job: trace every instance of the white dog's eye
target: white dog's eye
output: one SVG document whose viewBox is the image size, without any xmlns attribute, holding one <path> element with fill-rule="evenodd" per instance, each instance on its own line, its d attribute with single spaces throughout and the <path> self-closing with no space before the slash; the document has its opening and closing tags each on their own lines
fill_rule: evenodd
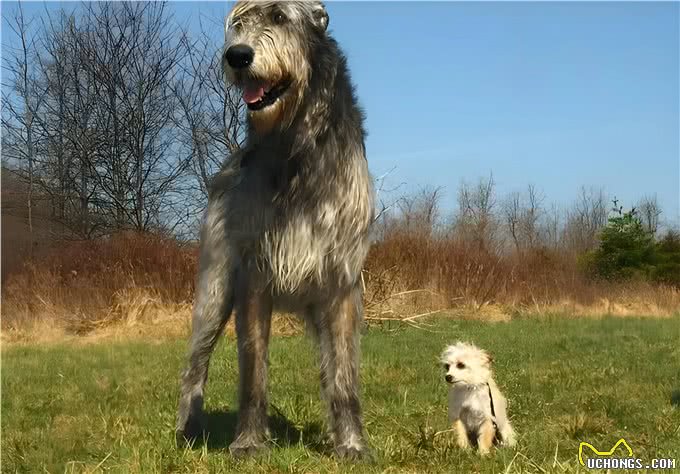
<svg viewBox="0 0 680 474">
<path fill-rule="evenodd" d="M 448 364 L 444 364 L 444 367 L 446 371 L 448 371 L 450 367 L 450 365 Z"/>
<path fill-rule="evenodd" d="M 465 368 L 465 364 L 461 362 L 458 362 L 456 365 L 457 368 L 459 369 L 463 369 Z"/>
</svg>

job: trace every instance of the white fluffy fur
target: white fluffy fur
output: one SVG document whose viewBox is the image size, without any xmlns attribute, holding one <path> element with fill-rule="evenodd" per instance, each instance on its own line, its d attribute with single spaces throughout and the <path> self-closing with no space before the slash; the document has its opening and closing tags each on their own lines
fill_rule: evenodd
<svg viewBox="0 0 680 474">
<path fill-rule="evenodd" d="M 492 358 L 487 352 L 470 343 L 459 342 L 449 346 L 441 354 L 441 361 L 446 372 L 445 377 L 449 386 L 449 420 L 458 431 L 459 445 L 464 448 L 468 447 L 471 436 L 478 445 L 481 453 L 487 453 L 495 434 L 505 446 L 515 445 L 515 434 L 507 415 L 507 401 L 498 388 L 493 379 Z M 491 412 L 491 402 L 492 398 L 495 416 Z"/>
</svg>

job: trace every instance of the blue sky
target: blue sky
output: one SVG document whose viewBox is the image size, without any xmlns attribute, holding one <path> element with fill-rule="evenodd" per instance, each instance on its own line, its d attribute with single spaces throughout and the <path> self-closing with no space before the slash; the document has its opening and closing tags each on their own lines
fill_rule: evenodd
<svg viewBox="0 0 680 474">
<path fill-rule="evenodd" d="M 408 191 L 423 185 L 444 186 L 444 207 L 453 208 L 460 179 L 471 181 L 493 172 L 500 193 L 519 190 L 531 182 L 543 190 L 549 203 L 570 204 L 581 185 L 601 187 L 628 205 L 644 194 L 657 194 L 667 217 L 680 222 L 679 77 L 679 3 L 675 2 L 334 2 L 327 2 L 331 32 L 345 50 L 361 102 L 367 114 L 368 157 L 372 172 L 378 176 L 392 169 L 388 185 L 407 182 L 400 190 Z M 223 2 L 172 2 L 177 19 L 195 30 L 199 20 L 220 39 L 222 35 L 222 20 L 230 5 Z M 28 14 L 44 8 L 44 3 L 27 4 Z M 61 3 L 51 2 L 47 7 L 56 8 Z"/>
</svg>

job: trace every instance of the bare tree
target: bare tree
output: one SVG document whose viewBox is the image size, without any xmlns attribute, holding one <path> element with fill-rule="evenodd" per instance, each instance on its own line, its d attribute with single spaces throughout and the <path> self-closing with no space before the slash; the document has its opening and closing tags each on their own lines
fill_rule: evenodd
<svg viewBox="0 0 680 474">
<path fill-rule="evenodd" d="M 465 240 L 471 241 L 479 250 L 494 251 L 498 250 L 499 243 L 499 222 L 495 215 L 496 205 L 495 183 L 492 174 L 487 178 L 481 178 L 475 186 L 462 181 L 458 194 L 458 213 L 455 220 L 454 231 L 457 236 Z"/>
<path fill-rule="evenodd" d="M 562 231 L 562 219 L 563 213 L 557 205 L 554 202 L 547 211 L 543 213 L 543 217 L 541 220 L 541 230 L 540 235 L 542 244 L 554 250 L 558 248 L 560 244 L 560 239 Z"/>
<path fill-rule="evenodd" d="M 83 53 L 82 33 L 77 29 L 75 16 L 62 10 L 54 17 L 47 12 L 42 21 L 42 31 L 39 56 L 41 78 L 47 89 L 44 113 L 39 117 L 45 140 L 45 145 L 41 159 L 42 169 L 39 184 L 42 192 L 50 197 L 52 205 L 52 216 L 79 237 L 89 237 L 94 230 L 90 216 L 91 201 L 97 190 L 91 184 L 88 157 L 93 146 L 93 131 L 89 124 L 93 109 L 97 99 L 93 91 L 93 78 L 84 69 L 84 63 L 88 58 Z"/>
<path fill-rule="evenodd" d="M 376 204 L 377 206 L 373 227 L 373 238 L 377 239 L 381 239 L 386 237 L 389 231 L 394 229 L 396 220 L 394 210 L 398 205 L 400 198 L 395 198 L 394 194 L 399 188 L 405 184 L 403 182 L 396 185 L 387 187 L 387 179 L 394 171 L 395 167 L 375 178 L 376 185 L 375 185 L 377 200 Z"/>
<path fill-rule="evenodd" d="M 167 212 L 178 199 L 180 184 L 186 177 L 193 158 L 177 135 L 178 99 L 174 87 L 189 51 L 183 34 L 174 27 L 165 3 L 82 3 L 73 13 L 60 12 L 53 18 L 47 11 L 43 18 L 40 49 L 28 35 L 20 4 L 16 17 L 9 21 L 22 47 L 3 56 L 3 65 L 12 81 L 3 96 L 3 141 L 5 162 L 29 184 L 30 195 L 35 185 L 50 199 L 54 216 L 82 238 L 122 229 L 148 230 L 173 227 L 174 216 Z"/>
<path fill-rule="evenodd" d="M 432 237 L 436 231 L 440 218 L 440 204 L 443 187 L 438 187 L 426 186 L 414 193 L 405 195 L 396 200 L 394 205 L 398 211 L 389 224 L 390 231 L 395 232 L 395 231 L 415 236 Z"/>
<path fill-rule="evenodd" d="M 637 214 L 646 230 L 653 235 L 656 235 L 659 227 L 662 211 L 656 195 L 650 196 L 643 196 L 636 206 Z"/>
<path fill-rule="evenodd" d="M 523 232 L 529 248 L 533 248 L 540 239 L 540 231 L 539 224 L 543 211 L 542 207 L 545 197 L 543 193 L 536 188 L 534 184 L 528 184 L 526 198 L 527 199 L 523 222 Z"/>
<path fill-rule="evenodd" d="M 420 191 L 418 202 L 420 221 L 422 222 L 422 226 L 425 231 L 430 236 L 437 230 L 437 226 L 440 219 L 440 202 L 442 197 L 443 187 L 437 187 L 427 186 Z"/>
<path fill-rule="evenodd" d="M 581 252 L 594 248 L 597 244 L 599 231 L 607 224 L 608 218 L 608 199 L 602 189 L 586 188 L 582 186 L 579 196 L 577 200 L 567 214 L 567 219 L 563 233 L 563 237 L 566 247 L 572 251 Z"/>
<path fill-rule="evenodd" d="M 34 54 L 34 78 L 27 78 L 34 86 L 32 90 L 14 87 L 3 95 L 4 158 L 20 176 L 38 187 L 51 201 L 54 216 L 83 238 L 120 229 L 130 228 L 145 230 L 173 225 L 167 209 L 191 162 L 189 155 L 182 152 L 175 125 L 177 102 L 173 89 L 176 75 L 187 52 L 185 43 L 172 25 L 165 4 L 141 3 L 84 3 L 70 15 L 62 10 L 54 19 L 47 11 L 43 20 L 40 54 Z M 11 52 L 3 59 L 3 67 L 20 77 L 24 61 L 22 55 Z M 25 28 L 17 27 L 19 37 L 26 39 Z M 16 26 L 23 20 L 17 15 Z"/>
<path fill-rule="evenodd" d="M 503 203 L 502 211 L 507 227 L 509 233 L 515 246 L 516 251 L 521 252 L 526 249 L 533 248 L 538 242 L 540 238 L 540 230 L 539 221 L 543 212 L 541 207 L 544 197 L 542 193 L 536 189 L 534 185 L 530 184 L 527 188 L 526 194 L 515 192 L 511 193 Z"/>
<path fill-rule="evenodd" d="M 520 226 L 522 210 L 521 195 L 519 192 L 515 191 L 510 194 L 503 203 L 503 215 L 510 235 L 517 251 L 522 250 L 522 245 L 520 233 Z"/>
<path fill-rule="evenodd" d="M 208 184 L 212 176 L 232 152 L 241 146 L 245 137 L 244 106 L 237 89 L 225 83 L 221 66 L 221 45 L 212 40 L 201 24 L 200 32 L 195 38 L 186 31 L 182 36 L 181 43 L 186 52 L 172 87 L 178 106 L 178 112 L 174 117 L 174 124 L 187 152 L 190 176 L 180 183 L 182 199 L 176 208 L 176 212 L 185 229 L 194 229 L 207 201 Z"/>
<path fill-rule="evenodd" d="M 46 89 L 37 78 L 36 67 L 36 47 L 35 38 L 29 32 L 32 23 L 25 18 L 21 3 L 17 3 L 15 14 L 12 18 L 7 19 L 6 23 L 18 41 L 19 46 L 5 52 L 9 57 L 3 61 L 4 76 L 7 81 L 3 85 L 2 107 L 3 145 L 3 161 L 17 165 L 20 170 L 20 175 L 28 183 L 27 202 L 27 211 L 30 239 L 33 239 L 34 184 L 36 171 L 37 146 L 40 138 L 38 118 L 46 96 Z"/>
<path fill-rule="evenodd" d="M 416 206 L 416 196 L 412 194 L 408 195 L 405 195 L 398 199 L 396 205 L 399 212 L 399 223 L 402 231 L 406 233 L 411 233 L 415 225 L 414 219 Z"/>
<path fill-rule="evenodd" d="M 93 78 L 92 87 L 98 99 L 93 116 L 93 125 L 97 132 L 95 153 L 89 155 L 89 165 L 99 190 L 98 205 L 111 215 L 115 228 L 132 228 L 143 231 L 160 224 L 160 213 L 168 189 L 182 172 L 185 164 L 172 149 L 174 137 L 170 127 L 175 108 L 174 99 L 170 86 L 183 51 L 173 39 L 176 32 L 170 25 L 164 3 L 99 3 L 84 5 L 83 23 L 90 26 L 79 36 L 85 57 L 85 70 Z"/>
</svg>

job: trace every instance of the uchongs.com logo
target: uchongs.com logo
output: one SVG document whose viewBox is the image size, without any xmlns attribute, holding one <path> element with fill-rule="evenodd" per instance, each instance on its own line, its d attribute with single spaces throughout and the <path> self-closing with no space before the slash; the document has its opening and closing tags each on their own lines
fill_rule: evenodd
<svg viewBox="0 0 680 474">
<path fill-rule="evenodd" d="M 578 458 L 581 465 L 590 469 L 607 469 L 611 470 L 622 469 L 644 469 L 648 470 L 661 469 L 675 469 L 676 465 L 676 459 L 664 458 L 659 458 L 646 462 L 641 459 L 634 456 L 633 451 L 625 439 L 621 437 L 609 451 L 601 451 L 595 448 L 592 444 L 585 442 L 581 442 L 579 446 Z M 623 447 L 619 452 L 623 450 L 627 451 L 627 456 L 615 456 L 614 454 L 621 445 Z M 591 452 L 587 458 L 584 458 L 584 448 L 588 448 Z"/>
</svg>

